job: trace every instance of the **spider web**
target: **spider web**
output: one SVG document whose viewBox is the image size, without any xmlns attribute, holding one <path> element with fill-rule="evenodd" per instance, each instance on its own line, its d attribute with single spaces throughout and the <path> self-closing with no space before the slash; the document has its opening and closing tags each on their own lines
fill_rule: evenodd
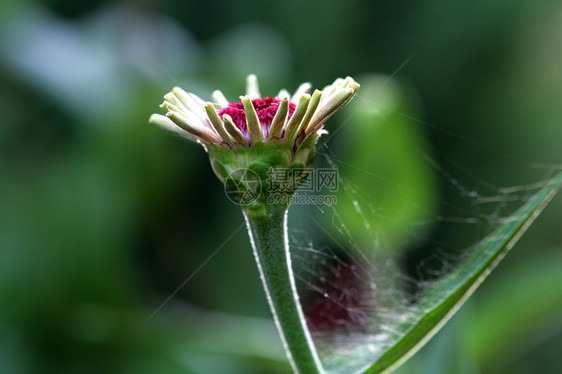
<svg viewBox="0 0 562 374">
<path fill-rule="evenodd" d="M 439 279 L 450 272 L 480 244 L 482 240 L 543 186 L 560 167 L 556 165 L 541 165 L 520 161 L 519 166 L 540 173 L 538 182 L 502 187 L 477 176 L 448 157 L 436 147 L 423 140 L 424 146 L 416 155 L 425 164 L 438 188 L 435 193 L 416 197 L 411 206 L 420 211 L 420 219 L 406 223 L 398 240 L 388 238 L 383 230 L 376 226 L 376 220 L 395 220 L 393 216 L 376 206 L 369 187 L 356 185 L 347 175 L 349 171 L 359 167 L 340 159 L 330 146 L 322 145 L 318 147 L 319 162 L 339 172 L 339 186 L 336 205 L 292 206 L 289 221 L 291 250 L 297 278 L 297 282 L 308 324 L 328 373 L 331 367 L 345 368 L 348 372 L 355 372 L 367 367 L 378 358 L 402 336 L 397 327 L 406 321 L 418 318 L 424 311 L 417 308 L 416 301 Z M 403 113 L 397 113 L 423 127 L 434 129 L 457 141 L 463 142 L 478 152 L 485 152 L 496 158 L 513 159 L 512 155 L 504 154 Z M 377 174 L 376 170 L 359 170 L 372 177 L 372 183 L 382 183 L 398 190 L 413 188 L 397 180 L 391 180 Z M 363 98 L 363 105 L 376 105 L 376 98 Z M 354 219 L 350 220 L 349 207 L 356 213 Z M 357 235 L 358 226 L 363 234 Z M 298 193 L 310 196 L 314 193 Z"/>
</svg>

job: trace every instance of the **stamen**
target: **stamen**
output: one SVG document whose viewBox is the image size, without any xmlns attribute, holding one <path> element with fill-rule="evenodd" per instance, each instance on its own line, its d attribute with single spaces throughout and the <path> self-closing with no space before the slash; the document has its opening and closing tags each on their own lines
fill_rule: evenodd
<svg viewBox="0 0 562 374">
<path fill-rule="evenodd" d="M 276 115 L 282 105 L 282 101 L 271 97 L 265 97 L 267 98 L 251 100 L 252 110 L 256 113 L 262 136 L 259 141 L 269 137 Z M 250 142 L 255 142 L 251 138 L 246 117 L 246 108 L 243 102 L 231 103 L 226 107 L 219 111 L 218 116 L 224 119 L 224 115 L 229 115 L 236 126 L 246 138 Z M 281 134 L 276 137 L 282 137 L 286 122 L 291 118 L 296 108 L 295 104 L 287 101 L 287 119 L 282 122 Z M 274 133 L 278 134 L 279 129 L 276 128 Z M 245 97 L 249 104 L 249 99 Z"/>
</svg>

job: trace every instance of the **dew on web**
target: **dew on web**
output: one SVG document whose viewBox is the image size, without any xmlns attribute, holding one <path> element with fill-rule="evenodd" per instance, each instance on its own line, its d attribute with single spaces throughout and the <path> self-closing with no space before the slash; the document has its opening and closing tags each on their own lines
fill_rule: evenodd
<svg viewBox="0 0 562 374">
<path fill-rule="evenodd" d="M 327 146 L 318 146 L 317 158 L 328 167 L 338 171 L 339 185 L 336 205 L 315 205 L 317 209 L 292 208 L 290 223 L 290 244 L 297 278 L 297 282 L 307 322 L 328 372 L 332 365 L 345 365 L 350 373 L 355 372 L 376 360 L 404 335 L 404 326 L 421 317 L 424 311 L 415 303 L 437 280 L 449 273 L 471 253 L 481 241 L 545 184 L 559 166 L 540 166 L 542 176 L 540 182 L 503 187 L 479 177 L 429 144 L 417 131 L 414 135 L 424 146 L 415 150 L 418 161 L 432 173 L 436 187 L 432 193 L 412 191 L 412 186 L 378 173 L 376 169 L 369 169 L 350 162 L 347 158 L 343 161 Z M 362 184 L 348 176 L 362 172 L 374 184 L 386 185 L 412 213 L 397 233 L 388 233 L 380 227 L 393 229 L 401 223 L 401 216 L 378 204 L 369 185 Z M 534 168 L 531 163 L 521 162 L 521 168 Z M 429 125 L 411 117 L 418 126 Z M 482 151 L 478 144 L 473 144 L 474 151 Z"/>
</svg>

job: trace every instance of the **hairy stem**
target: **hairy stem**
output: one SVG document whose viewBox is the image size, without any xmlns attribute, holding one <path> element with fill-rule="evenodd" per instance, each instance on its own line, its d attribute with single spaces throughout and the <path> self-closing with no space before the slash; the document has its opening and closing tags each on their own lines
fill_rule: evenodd
<svg viewBox="0 0 562 374">
<path fill-rule="evenodd" d="M 292 269 L 287 234 L 287 208 L 283 207 L 271 210 L 269 215 L 254 219 L 249 216 L 245 210 L 244 213 L 254 253 L 270 307 L 290 362 L 295 373 L 304 374 L 313 374 L 324 373 L 312 340 L 309 333 L 299 301 Z"/>
</svg>

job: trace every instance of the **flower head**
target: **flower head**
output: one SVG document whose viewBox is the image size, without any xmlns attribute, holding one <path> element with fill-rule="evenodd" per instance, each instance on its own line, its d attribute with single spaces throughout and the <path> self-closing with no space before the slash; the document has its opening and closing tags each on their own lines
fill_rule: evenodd
<svg viewBox="0 0 562 374">
<path fill-rule="evenodd" d="M 209 155 L 214 172 L 227 188 L 232 187 L 242 195 L 255 197 L 250 207 L 261 214 L 268 209 L 268 193 L 273 192 L 291 197 L 308 174 L 314 160 L 315 146 L 319 136 L 324 133 L 323 126 L 327 119 L 351 100 L 360 86 L 351 77 L 336 79 L 333 84 L 309 94 L 311 83 L 301 84 L 292 96 L 284 89 L 275 97 L 261 97 L 256 76 L 251 74 L 247 79 L 246 95 L 240 97 L 240 102 L 229 102 L 219 90 L 212 93 L 213 102 L 205 102 L 196 95 L 189 93 L 177 87 L 164 96 L 164 101 L 160 107 L 165 111 L 166 115 L 152 114 L 150 122 L 203 145 Z M 290 176 L 292 188 L 282 190 L 279 175 Z"/>
<path fill-rule="evenodd" d="M 240 145 L 248 148 L 259 142 L 278 141 L 286 141 L 297 145 L 307 137 L 313 135 L 319 136 L 326 120 L 353 97 L 359 86 L 352 78 L 338 79 L 322 91 L 316 90 L 310 95 L 311 83 L 303 83 L 291 97 L 286 90 L 281 90 L 276 97 L 261 97 L 256 76 L 251 74 L 247 79 L 246 95 L 240 97 L 240 102 L 228 102 L 220 90 L 212 93 L 213 102 L 205 102 L 196 95 L 176 87 L 169 93 L 164 96 L 165 100 L 161 106 L 167 115 L 152 114 L 150 122 L 204 145 L 213 144 L 231 148 Z"/>
</svg>

